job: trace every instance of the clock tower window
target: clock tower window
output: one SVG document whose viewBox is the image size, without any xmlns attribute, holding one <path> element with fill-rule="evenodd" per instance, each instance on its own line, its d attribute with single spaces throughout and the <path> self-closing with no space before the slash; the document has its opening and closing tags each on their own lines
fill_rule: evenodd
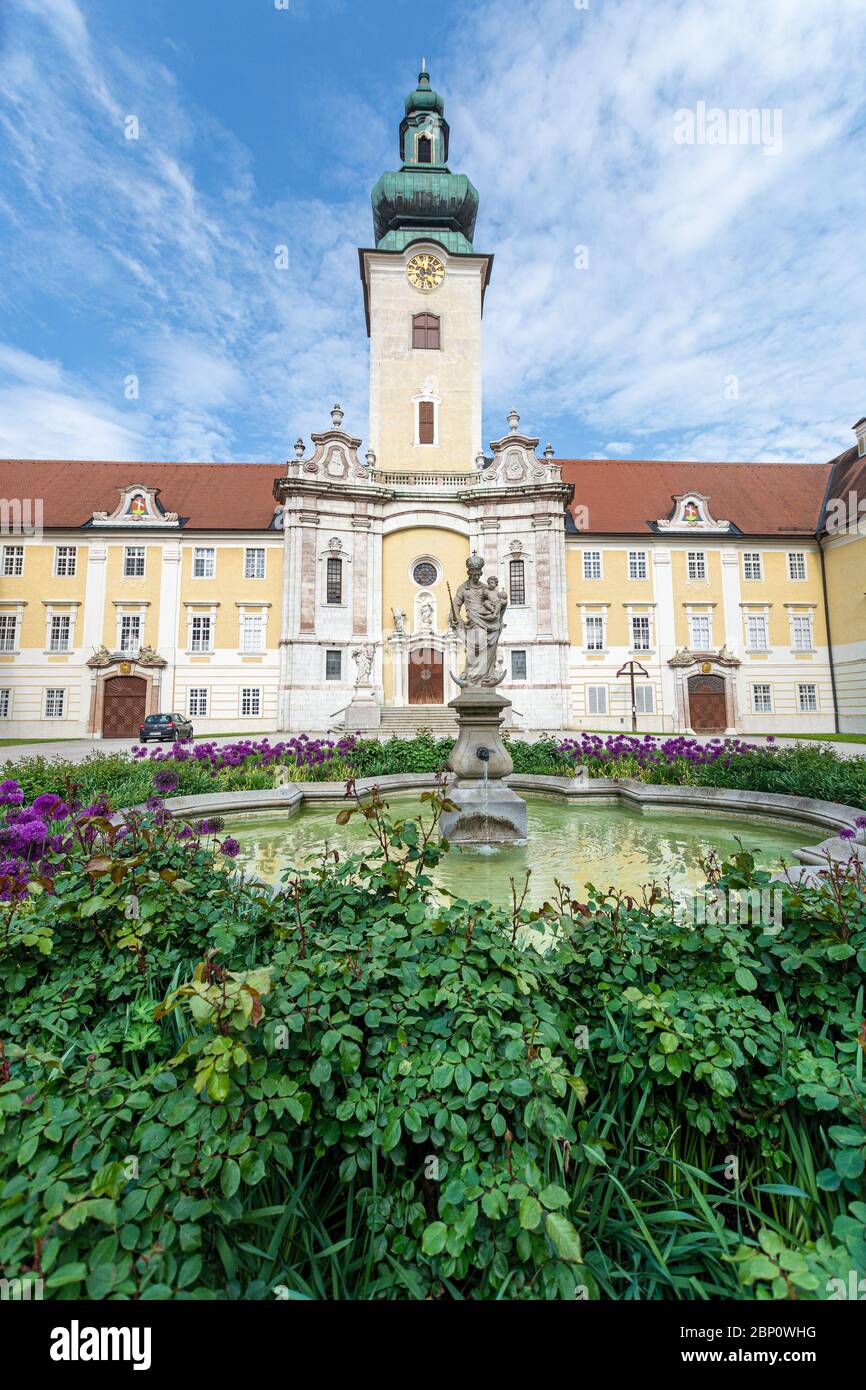
<svg viewBox="0 0 866 1390">
<path fill-rule="evenodd" d="M 432 164 L 432 141 L 429 136 L 421 135 L 417 142 L 417 162 L 420 164 Z"/>
<path fill-rule="evenodd" d="M 428 400 L 422 400 L 417 403 L 417 442 L 421 445 L 435 445 L 437 433 L 436 426 L 436 403 Z"/>
<path fill-rule="evenodd" d="M 441 321 L 438 315 L 423 313 L 413 315 L 412 322 L 412 349 L 441 350 Z"/>
</svg>

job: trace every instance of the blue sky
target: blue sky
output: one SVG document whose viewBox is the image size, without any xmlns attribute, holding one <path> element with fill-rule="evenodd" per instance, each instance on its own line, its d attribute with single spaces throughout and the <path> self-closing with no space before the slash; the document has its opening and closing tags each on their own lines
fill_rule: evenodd
<svg viewBox="0 0 866 1390">
<path fill-rule="evenodd" d="M 349 430 L 367 436 L 367 345 L 355 247 L 371 241 L 370 190 L 382 169 L 396 167 L 398 119 L 424 53 L 452 124 L 451 168 L 468 173 L 482 193 L 476 247 L 497 255 L 485 318 L 485 438 L 500 436 L 510 407 L 561 456 L 824 460 L 849 445 L 851 424 L 866 412 L 864 171 L 866 38 L 861 0 L 584 0 L 483 0 L 423 7 L 408 0 L 289 0 L 287 9 L 262 0 L 0 0 L 0 452 L 3 456 L 282 461 L 296 437 L 324 427 L 333 400 L 342 400 Z M 745 141 L 723 123 L 721 141 L 682 143 L 683 111 L 695 113 L 755 107 L 766 114 L 765 133 Z M 275 268 L 274 248 L 289 247 L 288 270 Z M 134 116 L 139 138 L 124 138 Z"/>
</svg>

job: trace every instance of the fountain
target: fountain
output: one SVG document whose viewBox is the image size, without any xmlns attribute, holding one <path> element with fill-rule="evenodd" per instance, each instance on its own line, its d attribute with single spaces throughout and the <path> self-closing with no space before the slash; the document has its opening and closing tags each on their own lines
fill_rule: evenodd
<svg viewBox="0 0 866 1390">
<path fill-rule="evenodd" d="M 483 559 L 474 551 L 467 561 L 468 576 L 452 600 L 450 626 L 461 633 L 466 646 L 465 670 L 454 678 L 462 691 L 450 704 L 458 716 L 458 736 L 448 764 L 456 779 L 449 789 L 449 799 L 456 808 L 440 814 L 440 831 L 451 843 L 459 846 L 512 845 L 526 841 L 527 829 L 526 803 L 502 781 L 511 773 L 514 765 L 501 737 L 502 721 L 511 703 L 495 689 L 505 679 L 505 671 L 499 660 L 498 650 L 508 598 L 495 576 L 482 583 Z"/>
</svg>

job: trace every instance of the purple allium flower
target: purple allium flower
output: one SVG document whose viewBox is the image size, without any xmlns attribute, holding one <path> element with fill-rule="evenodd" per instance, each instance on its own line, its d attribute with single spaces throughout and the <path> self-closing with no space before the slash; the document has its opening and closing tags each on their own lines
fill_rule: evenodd
<svg viewBox="0 0 866 1390">
<path fill-rule="evenodd" d="M 220 833 L 224 828 L 225 823 L 223 817 L 212 817 L 201 820 L 197 826 L 198 833 L 205 835 L 216 834 Z"/>
<path fill-rule="evenodd" d="M 838 834 L 841 839 L 848 840 L 853 840 L 856 836 L 855 830 L 846 827 L 839 830 Z"/>
<path fill-rule="evenodd" d="M 156 791 L 162 795 L 168 795 L 177 789 L 179 782 L 178 774 L 168 769 L 162 769 L 154 775 L 153 784 Z"/>
<path fill-rule="evenodd" d="M 236 838 L 229 837 L 220 845 L 220 853 L 228 858 L 233 859 L 237 857 L 240 852 L 241 847 L 239 842 Z"/>
<path fill-rule="evenodd" d="M 860 829 L 866 828 L 866 816 L 860 816 L 855 819 L 855 825 Z"/>
<path fill-rule="evenodd" d="M 21 805 L 24 800 L 24 794 L 18 783 L 11 779 L 6 779 L 0 786 L 0 805 Z"/>
</svg>

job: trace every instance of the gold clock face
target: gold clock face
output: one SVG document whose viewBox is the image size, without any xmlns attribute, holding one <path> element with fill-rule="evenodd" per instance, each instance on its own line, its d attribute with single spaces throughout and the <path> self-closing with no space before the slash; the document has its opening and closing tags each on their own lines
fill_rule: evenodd
<svg viewBox="0 0 866 1390">
<path fill-rule="evenodd" d="M 441 285 L 445 277 L 445 268 L 442 262 L 434 255 L 427 253 L 420 253 L 413 256 L 407 266 L 407 275 L 410 282 L 415 288 L 424 293 L 429 293 Z"/>
</svg>

